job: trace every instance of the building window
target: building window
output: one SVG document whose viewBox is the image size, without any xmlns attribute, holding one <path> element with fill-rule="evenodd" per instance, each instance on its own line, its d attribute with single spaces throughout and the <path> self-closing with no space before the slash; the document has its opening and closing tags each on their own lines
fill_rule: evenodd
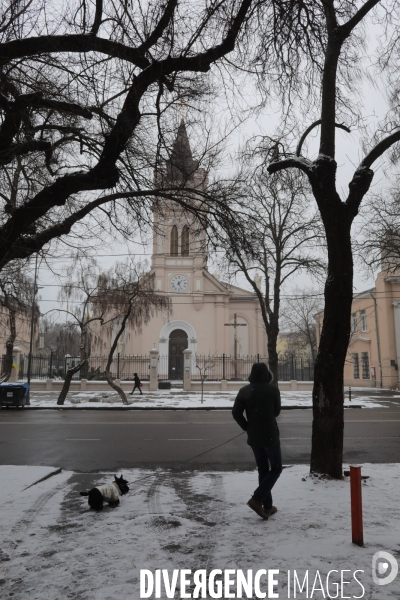
<svg viewBox="0 0 400 600">
<path fill-rule="evenodd" d="M 352 313 L 351 316 L 351 329 L 352 333 L 356 333 L 357 331 L 357 315 L 356 313 Z"/>
<path fill-rule="evenodd" d="M 184 256 L 189 256 L 189 228 L 186 224 L 182 229 L 181 240 L 181 255 Z"/>
<path fill-rule="evenodd" d="M 360 378 L 359 367 L 359 358 L 358 353 L 354 353 L 352 354 L 353 364 L 353 375 L 354 379 L 358 379 Z"/>
<path fill-rule="evenodd" d="M 178 230 L 176 225 L 175 224 L 172 228 L 171 232 L 170 249 L 170 254 L 173 256 L 178 256 Z"/>
<path fill-rule="evenodd" d="M 361 331 L 363 332 L 367 331 L 367 326 L 366 311 L 364 310 L 360 310 L 360 317 Z"/>
<path fill-rule="evenodd" d="M 368 352 L 363 352 L 361 353 L 362 373 L 362 378 L 364 379 L 368 379 L 370 378 L 369 371 L 369 361 Z"/>
</svg>

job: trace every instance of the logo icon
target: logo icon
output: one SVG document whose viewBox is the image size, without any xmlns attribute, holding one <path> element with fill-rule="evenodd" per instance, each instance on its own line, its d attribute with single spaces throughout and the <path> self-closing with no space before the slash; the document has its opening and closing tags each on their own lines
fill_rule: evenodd
<svg viewBox="0 0 400 600">
<path fill-rule="evenodd" d="M 372 576 L 374 583 L 381 586 L 389 584 L 394 581 L 398 573 L 398 564 L 394 556 L 389 553 L 385 551 L 379 551 L 374 554 L 372 561 Z M 392 569 L 389 572 L 389 567 Z M 385 575 L 383 578 L 382 575 Z M 384 574 L 388 573 L 387 575 Z"/>
</svg>

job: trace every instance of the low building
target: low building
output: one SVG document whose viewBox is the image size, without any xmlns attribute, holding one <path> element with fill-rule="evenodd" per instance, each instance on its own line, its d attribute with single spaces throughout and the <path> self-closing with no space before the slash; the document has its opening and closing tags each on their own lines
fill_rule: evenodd
<svg viewBox="0 0 400 600">
<path fill-rule="evenodd" d="M 344 386 L 373 387 L 382 387 L 400 390 L 400 274 L 391 274 L 386 271 L 382 271 L 377 275 L 375 287 L 354 295 L 351 313 L 351 335 L 344 370 Z M 323 321 L 323 310 L 316 315 L 317 342 L 319 342 Z"/>
<path fill-rule="evenodd" d="M 17 311 L 16 318 L 16 338 L 14 342 L 14 346 L 18 346 L 21 350 L 22 354 L 28 355 L 29 353 L 31 328 L 31 309 L 27 308 L 26 310 L 20 309 Z M 0 304 L 0 356 L 4 356 L 6 352 L 6 342 L 10 335 L 9 312 L 7 309 Z M 38 333 L 39 311 L 37 308 L 37 313 L 34 325 L 34 333 L 33 337 L 34 343 L 38 340 Z"/>
<path fill-rule="evenodd" d="M 309 343 L 304 334 L 300 332 L 286 332 L 284 331 L 279 333 L 277 341 L 277 352 L 280 357 L 293 356 L 297 358 L 310 359 L 312 358 L 312 350 Z"/>
</svg>

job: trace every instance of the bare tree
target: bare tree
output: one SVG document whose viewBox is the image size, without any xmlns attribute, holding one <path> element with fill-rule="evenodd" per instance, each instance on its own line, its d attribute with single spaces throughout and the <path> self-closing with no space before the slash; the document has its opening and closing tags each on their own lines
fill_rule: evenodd
<svg viewBox="0 0 400 600">
<path fill-rule="evenodd" d="M 268 339 L 269 364 L 276 386 L 278 379 L 278 364 L 277 341 L 278 337 L 282 287 L 292 275 L 303 271 L 315 274 L 323 268 L 323 262 L 314 248 L 319 238 L 319 220 L 310 208 L 310 201 L 308 187 L 302 175 L 287 173 L 277 178 L 271 178 L 266 172 L 260 171 L 245 183 L 239 209 L 241 223 L 239 227 L 227 218 L 221 225 L 223 232 L 220 246 L 224 251 L 224 261 L 231 273 L 242 273 L 255 293 L 260 305 L 262 317 Z"/>
<path fill-rule="evenodd" d="M 143 265 L 128 261 L 124 263 L 118 263 L 106 273 L 101 275 L 99 282 L 99 290 L 94 304 L 95 314 L 102 314 L 102 327 L 107 330 L 111 338 L 111 344 L 105 369 L 105 373 L 108 384 L 119 394 L 124 404 L 128 404 L 127 398 L 122 388 L 112 379 L 111 367 L 118 344 L 127 328 L 132 332 L 140 330 L 141 326 L 147 323 L 154 314 L 164 310 L 168 315 L 170 308 L 170 301 L 168 297 L 154 291 L 154 277 L 143 269 Z"/>
<path fill-rule="evenodd" d="M 282 9 L 287 25 L 278 48 L 289 50 L 276 56 L 277 68 L 283 70 L 279 82 L 288 117 L 298 120 L 298 113 L 294 113 L 295 98 L 316 119 L 306 128 L 293 153 L 282 153 L 277 142 L 270 146 L 269 173 L 276 173 L 289 169 L 298 169 L 307 175 L 322 218 L 328 249 L 328 272 L 325 287 L 324 321 L 316 363 L 313 396 L 313 420 L 311 472 L 327 474 L 335 478 L 342 478 L 343 436 L 343 370 L 350 334 L 350 316 L 353 291 L 353 259 L 351 241 L 351 227 L 363 199 L 370 187 L 374 174 L 372 166 L 400 140 L 398 113 L 371 138 L 364 145 L 369 147 L 350 180 L 348 194 L 342 199 L 336 187 L 336 137 L 338 128 L 350 132 L 349 125 L 356 122 L 362 126 L 361 119 L 356 117 L 360 109 L 360 78 L 365 73 L 366 31 L 379 35 L 379 53 L 390 67 L 392 75 L 399 67 L 398 57 L 399 39 L 396 30 L 400 15 L 400 7 L 397 2 L 388 6 L 382 0 L 368 0 L 357 2 L 326 0 L 320 3 L 306 0 Z M 320 125 L 318 157 L 313 160 L 302 154 L 307 135 Z M 292 19 L 288 12 L 296 12 L 296 19 Z M 376 30 L 369 26 L 374 19 Z M 388 90 L 389 97 L 393 89 Z"/>
<path fill-rule="evenodd" d="M 169 0 L 163 3 L 138 3 L 71 0 L 63 9 L 56 0 L 21 0 L 12 3 L 2 14 L 0 33 L 0 109 L 2 121 L 0 127 L 0 164 L 3 174 L 2 205 L 0 211 L 0 269 L 13 259 L 28 257 L 53 240 L 66 235 L 92 212 L 97 211 L 99 220 L 117 219 L 125 210 L 141 219 L 144 204 L 151 210 L 150 200 L 163 196 L 184 204 L 183 190 L 188 182 L 154 184 L 153 167 L 161 167 L 162 158 L 169 158 L 171 119 L 175 105 L 187 100 L 194 104 L 209 91 L 208 74 L 212 66 L 233 51 L 251 14 L 252 0 L 233 0 L 209 5 L 206 1 L 196 5 Z"/>
<path fill-rule="evenodd" d="M 201 384 L 201 403 L 203 403 L 204 393 L 204 382 L 206 381 L 208 374 L 207 372 L 212 370 L 215 366 L 215 360 L 210 356 L 201 361 L 201 365 L 198 358 L 196 356 L 196 368 L 199 369 L 200 378 Z"/>
<path fill-rule="evenodd" d="M 93 315 L 92 308 L 93 303 L 99 292 L 99 274 L 96 262 L 92 258 L 90 261 L 82 260 L 78 253 L 75 261 L 68 270 L 67 275 L 67 281 L 62 287 L 59 294 L 59 299 L 72 304 L 71 308 L 63 309 L 55 309 L 58 313 L 67 315 L 75 324 L 80 333 L 79 356 L 79 360 L 77 364 L 69 368 L 66 373 L 64 383 L 57 401 L 57 405 L 63 405 L 67 396 L 73 376 L 83 370 L 86 366 L 91 353 L 92 324 L 97 321 L 103 322 L 103 313 L 99 312 Z"/>
<path fill-rule="evenodd" d="M 43 316 L 40 321 L 40 334 L 44 339 L 45 347 L 51 350 L 56 356 L 64 356 L 68 354 L 75 356 L 79 355 L 80 345 L 80 334 L 78 330 L 76 322 L 72 320 L 67 320 L 64 322 L 58 322 L 49 316 Z"/>
<path fill-rule="evenodd" d="M 1 316 L 5 321 L 3 324 L 9 333 L 6 342 L 6 350 L 5 359 L 3 362 L 3 371 L 0 377 L 0 382 L 4 382 L 8 380 L 11 374 L 13 358 L 13 348 L 18 332 L 18 320 L 25 319 L 30 322 L 31 318 L 31 306 L 33 294 L 33 283 L 27 274 L 27 264 L 18 261 L 13 264 L 8 265 L 1 274 L 0 279 L 0 304 L 3 310 Z M 34 314 L 34 319 L 38 320 L 38 309 Z"/>
<path fill-rule="evenodd" d="M 317 338 L 315 316 L 320 309 L 323 302 L 322 297 L 317 288 L 310 287 L 304 288 L 295 287 L 292 291 L 290 296 L 286 296 L 283 302 L 282 311 L 282 323 L 285 330 L 296 336 L 297 342 L 302 349 L 306 349 L 310 352 L 313 362 L 315 362 L 317 351 Z"/>
</svg>

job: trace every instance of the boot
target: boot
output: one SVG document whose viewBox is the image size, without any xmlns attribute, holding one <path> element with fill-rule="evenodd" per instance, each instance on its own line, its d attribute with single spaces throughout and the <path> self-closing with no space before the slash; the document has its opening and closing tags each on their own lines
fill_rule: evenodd
<svg viewBox="0 0 400 600">
<path fill-rule="evenodd" d="M 267 520 L 268 520 L 268 516 L 264 511 L 261 501 L 256 498 L 253 496 L 247 503 L 248 506 L 259 515 L 262 519 Z"/>
<path fill-rule="evenodd" d="M 274 506 L 272 506 L 272 507 L 268 509 L 264 508 L 264 511 L 265 513 L 268 517 L 271 516 L 277 512 L 277 508 Z"/>
</svg>

